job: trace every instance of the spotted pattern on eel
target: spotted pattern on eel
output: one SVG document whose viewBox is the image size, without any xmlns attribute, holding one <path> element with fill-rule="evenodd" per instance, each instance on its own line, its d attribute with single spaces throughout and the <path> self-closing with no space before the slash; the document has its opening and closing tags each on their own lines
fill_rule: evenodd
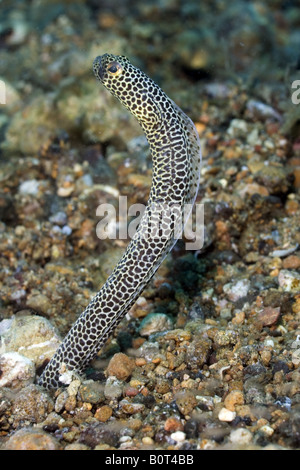
<svg viewBox="0 0 300 470">
<path fill-rule="evenodd" d="M 194 203 L 198 189 L 200 174 L 201 155 L 199 137 L 193 122 L 183 112 L 161 89 L 151 78 L 130 63 L 126 57 L 105 54 L 95 59 L 93 65 L 94 73 L 99 80 L 138 120 L 146 136 L 151 152 L 153 163 L 152 182 L 148 202 L 136 232 L 129 243 L 125 252 L 107 280 L 71 328 L 69 332 L 39 378 L 39 384 L 47 389 L 54 389 L 62 385 L 61 374 L 66 370 L 81 374 L 111 335 L 113 331 L 134 303 L 182 233 L 182 225 L 176 223 L 182 220 L 185 205 Z M 160 228 L 151 231 L 150 226 Z M 167 206 L 173 210 L 164 210 Z"/>
</svg>

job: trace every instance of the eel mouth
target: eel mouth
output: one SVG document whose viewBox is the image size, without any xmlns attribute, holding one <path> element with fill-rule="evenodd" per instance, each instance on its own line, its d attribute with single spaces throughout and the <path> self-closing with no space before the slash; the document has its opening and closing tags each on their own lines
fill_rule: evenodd
<svg viewBox="0 0 300 470">
<path fill-rule="evenodd" d="M 105 56 L 98 56 L 94 59 L 93 64 L 93 70 L 96 76 L 97 77 L 101 80 L 103 80 L 105 72 L 105 69 L 103 68 L 102 59 Z"/>
</svg>

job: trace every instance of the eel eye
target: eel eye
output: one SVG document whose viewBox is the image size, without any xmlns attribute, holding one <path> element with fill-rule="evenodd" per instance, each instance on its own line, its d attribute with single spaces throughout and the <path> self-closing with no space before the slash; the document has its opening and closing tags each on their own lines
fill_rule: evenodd
<svg viewBox="0 0 300 470">
<path fill-rule="evenodd" d="M 122 74 L 123 70 L 122 66 L 118 63 L 118 62 L 114 61 L 110 63 L 109 63 L 107 67 L 107 70 L 110 75 L 114 76 L 118 76 Z"/>
</svg>

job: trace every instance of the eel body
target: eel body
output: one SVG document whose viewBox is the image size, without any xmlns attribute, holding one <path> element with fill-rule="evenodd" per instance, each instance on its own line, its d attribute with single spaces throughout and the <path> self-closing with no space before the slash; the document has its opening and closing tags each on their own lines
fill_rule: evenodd
<svg viewBox="0 0 300 470">
<path fill-rule="evenodd" d="M 183 213 L 185 205 L 193 205 L 197 194 L 200 174 L 201 154 L 198 134 L 193 123 L 183 112 L 160 88 L 151 78 L 130 63 L 126 57 L 105 54 L 94 59 L 93 69 L 96 76 L 105 87 L 137 118 L 148 140 L 153 160 L 153 177 L 148 202 L 136 232 L 132 238 L 124 254 L 105 283 L 74 324 L 39 378 L 39 384 L 47 389 L 57 388 L 63 384 L 60 380 L 62 372 L 69 371 L 81 374 L 90 362 L 96 355 L 141 293 L 181 234 Z"/>
</svg>

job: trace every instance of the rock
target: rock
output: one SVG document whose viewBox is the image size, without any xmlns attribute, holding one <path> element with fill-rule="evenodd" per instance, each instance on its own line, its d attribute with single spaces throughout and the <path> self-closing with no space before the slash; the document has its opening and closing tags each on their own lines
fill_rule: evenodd
<svg viewBox="0 0 300 470">
<path fill-rule="evenodd" d="M 177 432 L 172 433 L 170 437 L 177 442 L 183 442 L 186 438 L 186 434 L 184 432 L 180 431 L 175 431 Z"/>
<path fill-rule="evenodd" d="M 153 445 L 154 443 L 153 439 L 151 437 L 147 436 L 142 438 L 142 443 L 145 445 Z"/>
<path fill-rule="evenodd" d="M 35 196 L 38 194 L 41 183 L 41 182 L 38 181 L 34 179 L 32 180 L 28 180 L 21 183 L 19 187 L 19 193 L 23 195 L 31 195 Z"/>
<path fill-rule="evenodd" d="M 13 199 L 11 195 L 0 192 L 0 219 L 2 222 L 6 222 L 10 220 L 14 217 L 14 210 Z"/>
<path fill-rule="evenodd" d="M 236 282 L 228 283 L 223 286 L 223 290 L 226 294 L 229 300 L 235 302 L 241 298 L 245 297 L 248 293 L 250 288 L 250 281 L 247 279 L 241 279 Z"/>
<path fill-rule="evenodd" d="M 146 340 L 138 350 L 138 354 L 140 358 L 144 358 L 147 362 L 151 362 L 154 359 L 160 356 L 160 352 L 158 343 L 152 343 L 147 341 Z"/>
<path fill-rule="evenodd" d="M 252 441 L 253 437 L 252 433 L 248 430 L 244 428 L 240 428 L 238 429 L 232 430 L 229 436 L 229 440 L 234 444 L 237 445 L 244 446 L 248 444 Z"/>
<path fill-rule="evenodd" d="M 156 382 L 155 389 L 157 393 L 162 394 L 168 393 L 170 391 L 171 387 L 168 381 L 164 379 L 160 379 L 160 377 Z"/>
<path fill-rule="evenodd" d="M 28 385 L 34 381 L 35 375 L 35 367 L 33 362 L 29 359 L 15 352 L 5 353 L 0 356 L 0 387 L 7 387 L 12 389 L 17 390 Z"/>
<path fill-rule="evenodd" d="M 179 419 L 174 417 L 169 417 L 165 422 L 164 427 L 165 431 L 170 432 L 184 431 L 182 430 L 184 429 L 183 425 Z"/>
<path fill-rule="evenodd" d="M 71 184 L 66 187 L 62 186 L 57 189 L 57 195 L 64 198 L 68 197 L 73 193 L 75 189 L 75 185 L 74 185 Z"/>
<path fill-rule="evenodd" d="M 259 321 L 260 322 L 261 322 L 263 326 L 268 326 L 272 325 L 276 323 L 280 316 L 280 307 L 275 308 L 271 307 L 266 307 L 260 312 L 259 312 L 257 317 Z"/>
<path fill-rule="evenodd" d="M 123 393 L 123 383 L 116 378 L 117 377 L 111 376 L 107 379 L 104 390 L 104 394 L 107 399 L 115 400 L 121 397 Z"/>
<path fill-rule="evenodd" d="M 76 379 L 72 381 L 68 387 L 67 390 L 69 396 L 76 396 L 78 392 L 79 388 L 81 384 L 81 381 L 78 379 Z"/>
<path fill-rule="evenodd" d="M 287 292 L 298 293 L 300 292 L 300 274 L 295 271 L 293 271 L 282 269 L 279 274 L 278 277 L 278 281 L 280 286 L 283 290 Z"/>
<path fill-rule="evenodd" d="M 260 427 L 259 431 L 263 433 L 268 437 L 270 437 L 274 434 L 274 430 L 271 426 L 267 425 L 264 425 Z"/>
<path fill-rule="evenodd" d="M 252 196 L 250 195 L 258 194 L 262 196 L 268 196 L 269 192 L 265 187 L 254 182 L 252 183 L 246 183 L 243 181 L 238 185 L 237 189 L 237 193 L 241 198 L 245 198 L 247 194 L 248 195 Z"/>
<path fill-rule="evenodd" d="M 57 397 L 55 403 L 55 412 L 58 413 L 62 412 L 64 408 L 69 395 L 68 394 L 67 390 L 64 389 Z"/>
<path fill-rule="evenodd" d="M 8 439 L 4 446 L 4 450 L 29 450 L 33 451 L 40 450 L 60 450 L 60 446 L 58 441 L 54 437 L 40 429 L 26 428 L 26 427 L 19 430 Z"/>
<path fill-rule="evenodd" d="M 247 102 L 246 108 L 247 110 L 247 115 L 253 119 L 258 119 L 264 122 L 268 119 L 276 120 L 277 121 L 281 122 L 282 120 L 282 116 L 272 107 L 262 102 L 255 100 L 252 99 Z"/>
<path fill-rule="evenodd" d="M 92 448 L 96 447 L 99 444 L 107 444 L 111 446 L 117 446 L 119 439 L 117 432 L 106 424 L 98 423 L 93 423 L 89 425 L 88 424 L 87 428 L 82 431 L 79 440 L 80 443 L 88 446 Z"/>
<path fill-rule="evenodd" d="M 162 313 L 153 313 L 146 316 L 141 323 L 139 330 L 140 336 L 149 336 L 154 333 L 170 330 L 172 328 L 173 324 L 170 318 L 166 314 Z"/>
<path fill-rule="evenodd" d="M 139 392 L 138 388 L 133 387 L 129 385 L 124 388 L 124 394 L 129 397 L 133 397 L 137 395 Z"/>
<path fill-rule="evenodd" d="M 106 405 L 102 406 L 102 407 L 97 409 L 95 414 L 94 416 L 98 421 L 102 422 L 106 422 L 112 415 L 113 411 L 111 407 Z"/>
<path fill-rule="evenodd" d="M 221 421 L 228 422 L 230 422 L 234 420 L 236 416 L 236 412 L 228 410 L 227 408 L 223 407 L 220 411 L 218 415 L 218 419 Z"/>
<path fill-rule="evenodd" d="M 189 390 L 183 390 L 185 391 L 180 391 L 177 395 L 175 401 L 178 408 L 180 412 L 184 415 L 189 415 L 195 407 L 197 405 L 197 401 L 193 392 Z"/>
<path fill-rule="evenodd" d="M 75 443 L 68 444 L 64 449 L 66 451 L 79 451 L 90 450 L 90 449 L 87 445 L 78 443 L 75 442 Z"/>
<path fill-rule="evenodd" d="M 198 406 L 201 410 L 206 411 L 212 411 L 214 408 L 214 404 L 215 406 L 214 400 L 212 397 L 206 396 L 196 395 L 196 398 L 198 402 Z"/>
<path fill-rule="evenodd" d="M 14 317 L 11 323 L 7 324 L 7 328 L 2 332 L 1 337 L 0 354 L 14 351 L 32 360 L 35 364 L 36 368 L 40 367 L 46 360 L 50 360 L 56 350 L 60 344 L 61 340 L 57 332 L 47 319 L 33 315 L 27 315 Z"/>
<path fill-rule="evenodd" d="M 66 213 L 62 211 L 58 211 L 49 218 L 49 221 L 53 224 L 62 227 L 67 224 L 68 219 Z"/>
<path fill-rule="evenodd" d="M 133 414 L 140 413 L 144 411 L 145 407 L 146 406 L 141 403 L 134 403 L 124 399 L 119 403 L 120 407 L 120 408 L 124 413 L 132 415 Z"/>
<path fill-rule="evenodd" d="M 237 119 L 232 119 L 230 123 L 230 125 L 228 129 L 227 128 L 227 133 L 232 136 L 239 137 L 237 136 L 242 136 L 248 133 L 249 131 L 247 122 L 245 120 Z"/>
<path fill-rule="evenodd" d="M 174 340 L 174 341 L 179 343 L 185 341 L 190 341 L 190 340 L 192 336 L 191 332 L 186 330 L 180 329 L 176 329 L 168 331 L 164 335 L 164 337 L 167 341 Z"/>
<path fill-rule="evenodd" d="M 50 314 L 52 310 L 52 305 L 50 300 L 46 295 L 42 294 L 37 294 L 27 298 L 26 305 L 26 306 L 37 312 L 40 312 L 46 315 Z"/>
<path fill-rule="evenodd" d="M 185 359 L 188 365 L 191 370 L 197 370 L 201 369 L 208 359 L 212 346 L 212 342 L 205 334 L 200 336 L 196 336 L 191 343 L 187 346 L 186 355 Z"/>
<path fill-rule="evenodd" d="M 54 405 L 52 399 L 43 391 L 37 385 L 31 384 L 25 388 L 20 391 L 14 399 L 12 409 L 13 426 L 16 427 L 23 421 L 28 421 L 32 423 L 39 423 L 43 421 L 50 412 L 54 409 Z"/>
<path fill-rule="evenodd" d="M 0 388 L 0 418 L 1 426 L 4 429 L 7 422 L 6 417 L 10 420 L 11 410 L 12 401 L 11 392 L 8 388 Z M 1 450 L 1 445 L 0 448 Z"/>
<path fill-rule="evenodd" d="M 243 405 L 244 403 L 244 396 L 242 391 L 238 390 L 233 390 L 227 395 L 224 401 L 224 404 L 227 409 L 231 411 L 235 411 L 235 406 L 238 405 Z"/>
<path fill-rule="evenodd" d="M 232 344 L 232 345 L 237 344 L 239 340 L 239 336 L 238 332 L 233 330 L 227 329 L 228 330 L 223 330 L 217 331 L 217 332 L 214 337 L 214 346 L 217 348 L 223 347 Z"/>
<path fill-rule="evenodd" d="M 191 439 L 196 438 L 197 438 L 198 434 L 198 424 L 197 420 L 193 419 L 189 419 L 188 421 L 187 419 L 185 426 L 184 425 L 184 430 L 186 434 L 187 438 Z"/>
<path fill-rule="evenodd" d="M 292 363 L 296 366 L 298 366 L 300 363 L 300 349 L 295 350 L 292 354 Z"/>
<path fill-rule="evenodd" d="M 296 269 L 300 268 L 300 256 L 295 255 L 291 255 L 289 256 L 283 260 L 283 268 L 286 269 Z"/>
<path fill-rule="evenodd" d="M 284 259 L 282 264 L 285 269 L 293 268 L 294 261 L 297 269 L 298 265 L 297 258 L 300 263 L 300 259 L 296 256 L 289 256 L 292 253 L 298 248 L 298 244 L 291 247 L 289 247 L 281 249 L 280 248 L 275 250 L 271 253 L 270 253 L 272 257 L 277 257 L 282 258 L 288 256 L 285 261 Z"/>
<path fill-rule="evenodd" d="M 270 162 L 269 165 L 265 165 L 260 168 L 260 170 L 255 173 L 255 179 L 257 183 L 263 186 L 268 190 L 270 194 L 279 193 L 279 192 L 286 193 L 291 186 L 292 180 L 292 169 L 275 165 Z"/>
<path fill-rule="evenodd" d="M 108 376 L 114 376 L 120 380 L 127 380 L 131 375 L 135 367 L 135 363 L 134 359 L 130 358 L 126 355 L 122 353 L 116 353 L 111 359 L 106 370 Z"/>
<path fill-rule="evenodd" d="M 65 403 L 64 407 L 66 411 L 71 412 L 75 410 L 77 403 L 76 396 L 72 395 L 73 396 L 68 396 L 68 397 Z"/>
<path fill-rule="evenodd" d="M 79 388 L 79 394 L 82 401 L 85 402 L 95 404 L 101 403 L 104 401 L 105 397 L 104 385 L 97 382 L 95 382 L 91 380 L 88 380 L 83 382 Z"/>
</svg>

